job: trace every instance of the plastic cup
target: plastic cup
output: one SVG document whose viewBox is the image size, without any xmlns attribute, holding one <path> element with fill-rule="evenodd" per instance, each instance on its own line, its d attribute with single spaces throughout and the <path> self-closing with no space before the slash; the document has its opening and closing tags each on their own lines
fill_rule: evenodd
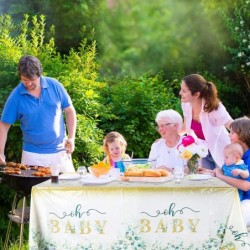
<svg viewBox="0 0 250 250">
<path fill-rule="evenodd" d="M 59 169 L 55 168 L 52 167 L 51 170 L 51 183 L 56 183 L 54 184 L 59 183 Z"/>
</svg>

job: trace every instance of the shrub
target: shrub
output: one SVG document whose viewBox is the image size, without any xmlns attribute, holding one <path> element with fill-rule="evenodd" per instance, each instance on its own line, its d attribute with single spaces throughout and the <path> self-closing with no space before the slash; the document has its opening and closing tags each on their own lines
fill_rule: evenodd
<svg viewBox="0 0 250 250">
<path fill-rule="evenodd" d="M 169 82 L 163 80 L 161 75 L 157 75 L 154 77 L 150 77 L 144 76 L 140 78 L 136 78 L 128 77 L 124 79 L 113 79 L 113 83 L 111 80 L 103 93 L 105 100 L 104 106 L 109 110 L 109 116 L 105 116 L 102 112 L 100 115 L 100 121 L 99 126 L 106 133 L 113 130 L 116 130 L 124 135 L 128 143 L 127 152 L 131 153 L 133 151 L 135 157 L 148 157 L 151 145 L 155 139 L 159 137 L 159 136 L 155 129 L 155 116 L 160 110 L 172 108 L 173 109 L 180 110 L 180 101 L 174 96 L 172 87 L 167 83 Z"/>
</svg>

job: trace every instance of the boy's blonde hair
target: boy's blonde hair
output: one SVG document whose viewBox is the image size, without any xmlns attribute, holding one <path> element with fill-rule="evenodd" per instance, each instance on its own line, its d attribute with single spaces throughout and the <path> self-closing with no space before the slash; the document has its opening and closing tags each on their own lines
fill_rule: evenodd
<svg viewBox="0 0 250 250">
<path fill-rule="evenodd" d="M 241 157 L 242 157 L 244 153 L 243 150 L 242 146 L 238 143 L 233 143 L 226 145 L 224 149 L 225 152 L 226 150 L 232 154 L 235 155 L 237 154 L 238 155 Z"/>
<path fill-rule="evenodd" d="M 104 137 L 103 144 L 103 150 L 106 155 L 109 155 L 108 143 L 111 143 L 115 141 L 119 141 L 118 142 L 121 147 L 123 155 L 124 154 L 126 150 L 127 144 L 127 143 L 124 137 L 119 133 L 115 131 L 109 133 Z"/>
</svg>

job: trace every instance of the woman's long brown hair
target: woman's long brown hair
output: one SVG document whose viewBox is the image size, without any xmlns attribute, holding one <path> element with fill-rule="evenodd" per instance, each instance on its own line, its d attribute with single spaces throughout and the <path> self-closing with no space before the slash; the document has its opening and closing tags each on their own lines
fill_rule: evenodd
<svg viewBox="0 0 250 250">
<path fill-rule="evenodd" d="M 203 98 L 205 101 L 204 111 L 208 112 L 208 113 L 218 109 L 220 100 L 218 98 L 217 93 L 217 89 L 214 83 L 206 81 L 201 75 L 197 74 L 193 74 L 186 76 L 182 79 L 185 83 L 187 87 L 190 91 L 193 96 L 196 92 L 200 92 L 200 98 Z"/>
</svg>

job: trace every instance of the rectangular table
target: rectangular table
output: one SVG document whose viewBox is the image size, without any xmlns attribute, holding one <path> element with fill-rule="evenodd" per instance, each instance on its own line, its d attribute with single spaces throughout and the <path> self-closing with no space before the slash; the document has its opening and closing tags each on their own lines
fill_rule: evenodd
<svg viewBox="0 0 250 250">
<path fill-rule="evenodd" d="M 82 185 L 81 180 L 60 180 L 60 184 L 52 184 L 48 181 L 32 187 L 29 232 L 29 243 L 30 249 L 67 249 L 71 250 L 76 249 L 157 249 L 161 250 L 170 249 L 249 249 L 248 234 L 244 224 L 237 190 L 216 178 L 207 180 L 195 181 L 184 179 L 180 184 L 173 181 L 161 183 L 147 183 L 115 181 L 104 185 Z"/>
</svg>

